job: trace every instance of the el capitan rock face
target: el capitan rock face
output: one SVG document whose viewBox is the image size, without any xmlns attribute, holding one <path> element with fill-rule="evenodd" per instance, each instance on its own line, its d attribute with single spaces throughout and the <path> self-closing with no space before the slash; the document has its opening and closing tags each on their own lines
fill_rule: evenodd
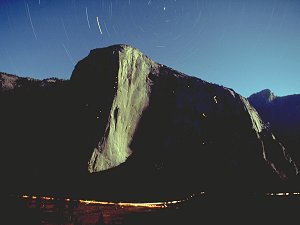
<svg viewBox="0 0 300 225">
<path fill-rule="evenodd" d="M 101 127 L 101 133 L 99 136 L 99 141 L 95 147 L 88 168 L 90 172 L 105 170 L 117 166 L 125 161 L 132 153 L 130 146 L 136 130 L 144 110 L 149 104 L 150 89 L 151 81 L 147 76 L 151 73 L 155 73 L 159 66 L 136 49 L 122 46 L 114 47 L 100 50 L 93 50 L 88 58 L 83 60 L 76 66 L 71 79 L 76 86 L 77 83 L 80 89 L 88 90 L 89 93 L 83 94 L 83 101 L 87 108 L 94 111 Z"/>
<path fill-rule="evenodd" d="M 245 98 L 230 89 L 189 76 L 157 63 L 146 56 L 137 49 L 127 45 L 116 45 L 105 48 L 92 50 L 89 55 L 77 64 L 70 79 L 66 81 L 54 79 L 36 80 L 4 74 L 0 75 L 0 101 L 4 110 L 0 110 L 0 115 L 3 120 L 1 133 L 4 158 L 9 159 L 4 162 L 2 171 L 10 167 L 9 173 L 4 175 L 7 186 L 13 178 L 18 184 L 11 187 L 31 191 L 35 188 L 40 191 L 47 190 L 51 192 L 70 192 L 97 194 L 102 193 L 114 193 L 110 196 L 142 196 L 156 194 L 164 197 L 173 193 L 193 193 L 201 191 L 272 191 L 285 187 L 295 181 L 298 169 L 288 152 L 276 138 L 269 132 L 256 111 Z M 85 184 L 83 190 L 79 184 Z"/>
<path fill-rule="evenodd" d="M 136 49 L 126 45 L 119 45 L 101 49 L 95 49 L 84 59 L 77 64 L 72 74 L 71 81 L 79 90 L 85 90 L 80 92 L 81 104 L 86 106 L 92 115 L 96 117 L 99 128 L 89 162 L 88 168 L 90 172 L 98 172 L 112 168 L 124 163 L 138 162 L 141 170 L 145 167 L 149 170 L 158 171 L 163 174 L 168 174 L 169 179 L 186 179 L 186 173 L 194 178 L 185 182 L 194 184 L 199 182 L 210 187 L 217 185 L 232 186 L 238 183 L 238 187 L 247 186 L 252 187 L 263 186 L 266 178 L 275 174 L 282 179 L 291 179 L 298 173 L 298 169 L 284 148 L 266 128 L 255 109 L 249 104 L 248 100 L 231 90 L 202 80 L 194 77 L 190 77 L 165 66 L 155 63 Z M 128 157 L 133 158 L 127 162 Z"/>
</svg>

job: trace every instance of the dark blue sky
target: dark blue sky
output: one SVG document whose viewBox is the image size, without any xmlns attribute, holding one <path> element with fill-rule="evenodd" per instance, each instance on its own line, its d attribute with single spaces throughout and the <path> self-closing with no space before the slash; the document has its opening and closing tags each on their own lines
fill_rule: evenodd
<svg viewBox="0 0 300 225">
<path fill-rule="evenodd" d="M 64 78 L 69 78 L 76 63 L 87 55 L 91 49 L 122 43 L 133 45 L 158 62 L 190 75 L 196 76 L 208 81 L 230 87 L 245 96 L 269 87 L 278 95 L 300 93 L 300 0 L 294 0 L 0 0 L 0 71 L 25 76 L 29 76 L 41 79 L 52 76 Z"/>
</svg>

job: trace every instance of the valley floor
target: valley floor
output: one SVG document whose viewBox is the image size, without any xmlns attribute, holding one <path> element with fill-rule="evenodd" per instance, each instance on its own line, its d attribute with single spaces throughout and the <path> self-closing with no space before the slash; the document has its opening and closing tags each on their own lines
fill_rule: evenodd
<svg viewBox="0 0 300 225">
<path fill-rule="evenodd" d="M 293 222 L 299 223 L 298 214 L 299 216 L 300 202 L 299 195 L 272 195 L 261 197 L 233 198 L 223 197 L 208 197 L 204 195 L 197 195 L 184 201 L 175 202 L 138 203 L 118 203 L 83 200 L 59 199 L 48 197 L 22 196 L 14 197 L 10 197 L 6 203 L 6 209 L 4 213 L 3 221 L 10 221 L 5 224 L 58 225 L 85 225 L 118 224 L 139 225 L 148 224 L 225 224 L 261 224 L 279 223 L 290 224 Z"/>
</svg>

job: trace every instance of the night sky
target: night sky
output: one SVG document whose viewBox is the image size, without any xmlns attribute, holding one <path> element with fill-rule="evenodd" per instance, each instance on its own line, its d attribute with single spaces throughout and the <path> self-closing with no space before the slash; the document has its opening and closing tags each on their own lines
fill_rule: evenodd
<svg viewBox="0 0 300 225">
<path fill-rule="evenodd" d="M 253 93 L 269 87 L 279 96 L 290 94 L 300 93 L 300 0 L 294 0 L 116 0 L 0 0 L 0 71 L 23 76 L 28 76 L 41 79 L 53 76 L 68 79 L 76 63 L 87 55 L 91 49 L 122 43 L 126 43 L 138 48 L 147 55 L 156 61 L 171 67 L 186 74 L 196 76 L 207 81 L 230 87 L 246 97 Z"/>
</svg>

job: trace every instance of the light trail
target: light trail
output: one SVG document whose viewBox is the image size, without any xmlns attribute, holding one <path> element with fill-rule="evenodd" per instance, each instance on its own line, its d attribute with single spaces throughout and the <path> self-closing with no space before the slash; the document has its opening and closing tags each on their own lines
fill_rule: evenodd
<svg viewBox="0 0 300 225">
<path fill-rule="evenodd" d="M 192 195 L 183 200 L 164 201 L 162 202 L 115 202 L 104 201 L 90 200 L 78 200 L 79 202 L 87 205 L 91 204 L 98 205 L 114 205 L 122 207 L 136 207 L 155 208 L 166 208 L 170 205 L 172 205 L 177 204 L 182 202 L 187 201 L 195 196 L 196 195 Z M 25 199 L 29 199 L 36 200 L 39 198 L 43 200 L 53 201 L 56 198 L 46 196 L 38 197 L 39 196 L 22 195 L 21 197 Z M 68 202 L 73 201 L 69 198 L 63 199 Z M 201 194 L 204 194 L 204 192 L 201 192 Z"/>
<path fill-rule="evenodd" d="M 113 15 L 113 5 L 111 0 L 110 2 L 110 17 L 114 16 Z"/>
<path fill-rule="evenodd" d="M 300 192 L 280 192 L 278 193 L 267 193 L 267 196 L 300 196 Z"/>
<path fill-rule="evenodd" d="M 96 18 L 98 27 L 101 34 L 102 35 L 103 34 L 100 24 L 98 17 L 98 15 Z"/>
<path fill-rule="evenodd" d="M 23 195 L 20 197 L 25 198 L 36 199 L 39 197 L 35 196 Z M 54 198 L 52 197 L 44 196 L 39 198 L 42 198 L 40 199 L 47 200 L 54 200 Z"/>
<path fill-rule="evenodd" d="M 172 204 L 176 204 L 185 201 L 183 200 L 178 200 L 162 202 L 144 202 L 140 203 L 124 202 L 110 202 L 91 200 L 79 200 L 79 202 L 86 204 L 90 204 L 109 205 L 117 205 L 123 207 L 137 207 L 156 208 L 165 208 Z"/>
<path fill-rule="evenodd" d="M 68 41 L 70 40 L 69 37 L 69 36 L 66 29 L 65 24 L 63 19 L 61 17 L 61 21 L 64 31 L 65 35 Z"/>
<path fill-rule="evenodd" d="M 74 66 L 75 64 L 75 62 L 73 58 L 68 50 L 64 44 L 62 44 L 63 47 L 70 61 Z"/>
<path fill-rule="evenodd" d="M 89 29 L 90 29 L 90 25 L 88 13 L 88 8 L 86 6 L 86 12 L 85 10 L 86 14 L 86 17 Z"/>
<path fill-rule="evenodd" d="M 108 29 L 105 22 L 103 20 L 104 26 L 108 36 L 110 37 L 111 36 L 109 31 L 108 30 Z"/>
<path fill-rule="evenodd" d="M 108 201 L 88 200 L 78 200 L 80 203 L 88 205 L 90 204 L 95 205 L 113 205 L 123 207 L 135 207 L 156 208 L 166 208 L 170 206 L 170 205 L 174 205 L 180 203 L 185 202 L 193 198 L 198 195 L 205 195 L 205 192 L 201 192 L 197 194 L 193 194 L 182 200 L 165 201 L 159 202 L 112 202 Z M 266 193 L 266 196 L 274 196 L 272 197 L 281 196 L 300 196 L 300 192 L 282 192 L 278 193 Z M 54 197 L 44 196 L 40 197 L 32 195 L 33 196 L 27 195 L 23 195 L 19 197 L 21 197 L 25 199 L 29 199 L 36 200 L 39 198 L 43 200 L 52 201 L 56 199 Z M 72 199 L 68 198 L 67 198 L 63 200 L 67 202 L 73 201 Z"/>
<path fill-rule="evenodd" d="M 29 8 L 28 3 L 26 3 L 26 7 L 28 16 L 30 21 L 31 27 L 35 38 L 37 41 L 37 38 L 34 27 L 32 22 L 31 15 Z"/>
</svg>

